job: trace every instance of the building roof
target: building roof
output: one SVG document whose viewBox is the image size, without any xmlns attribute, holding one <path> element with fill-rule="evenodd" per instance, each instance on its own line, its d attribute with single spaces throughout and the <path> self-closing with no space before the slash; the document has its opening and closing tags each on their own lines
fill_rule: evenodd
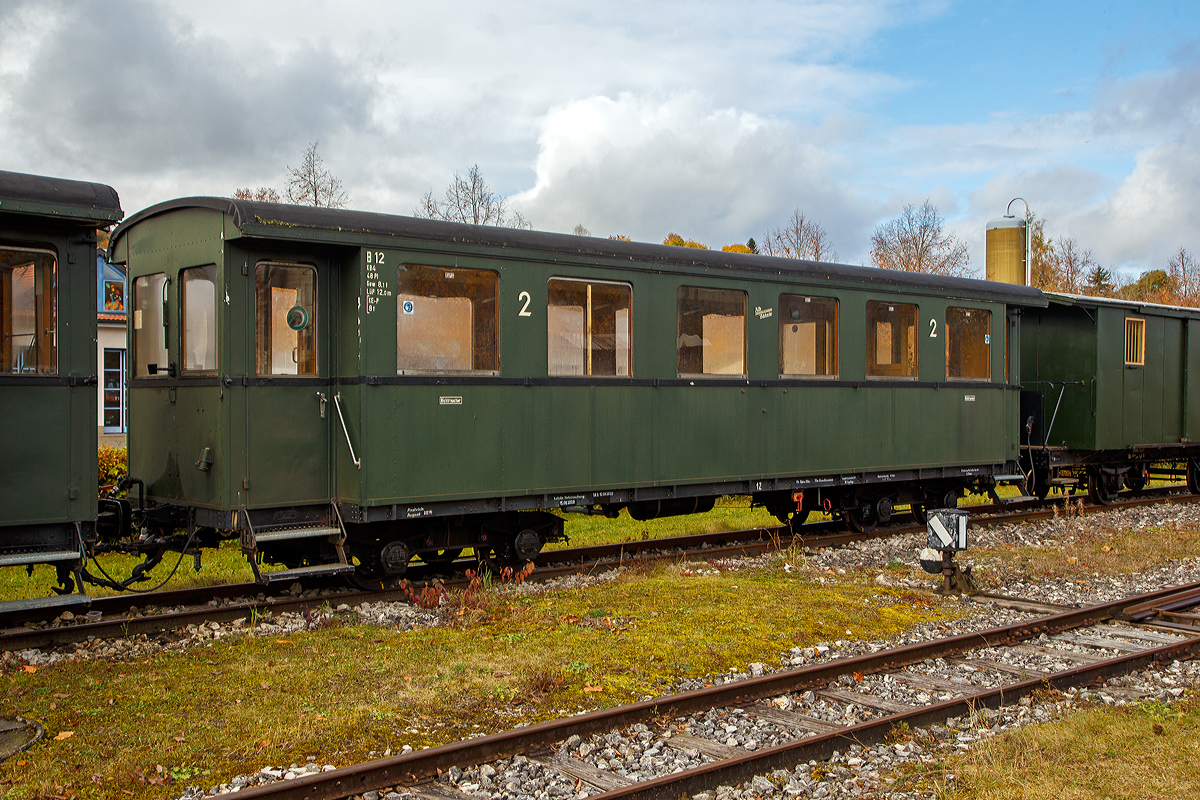
<svg viewBox="0 0 1200 800">
<path fill-rule="evenodd" d="M 132 227 L 148 219 L 177 209 L 206 208 L 226 214 L 243 236 L 268 239 L 307 239 L 355 245 L 363 236 L 390 237 L 520 250 L 551 257 L 567 256 L 635 261 L 643 265 L 725 269 L 754 273 L 810 277 L 939 294 L 959 294 L 1018 305 L 1046 306 L 1045 296 L 1036 288 L 987 281 L 773 257 L 490 226 L 465 224 L 361 211 L 311 207 L 212 197 L 188 197 L 161 203 L 133 214 L 116 228 L 110 238 L 110 261 L 122 236 Z"/>
<path fill-rule="evenodd" d="M 0 212 L 53 217 L 103 226 L 119 221 L 123 216 L 117 192 L 108 185 L 19 173 L 0 171 Z"/>
</svg>

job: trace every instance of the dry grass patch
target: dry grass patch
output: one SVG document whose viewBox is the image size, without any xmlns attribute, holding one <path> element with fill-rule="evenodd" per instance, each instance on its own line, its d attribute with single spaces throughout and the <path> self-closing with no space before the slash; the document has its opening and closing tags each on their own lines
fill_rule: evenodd
<svg viewBox="0 0 1200 800">
<path fill-rule="evenodd" d="M 915 623 L 956 615 L 959 607 L 878 587 L 828 582 L 777 570 L 712 573 L 706 569 L 666 568 L 592 588 L 529 596 L 490 590 L 485 601 L 451 618 L 449 627 L 408 632 L 352 625 L 278 638 L 243 638 L 132 663 L 73 662 L 31 672 L 18 668 L 0 673 L 8 713 L 20 713 L 44 721 L 51 738 L 15 762 L 0 765 L 0 796 L 19 797 L 61 793 L 57 785 L 86 797 L 162 797 L 169 778 L 210 770 L 190 780 L 210 785 L 266 764 L 301 762 L 308 756 L 344 765 L 408 745 L 417 748 L 569 714 L 581 709 L 619 704 L 661 692 L 678 678 L 720 673 L 756 661 L 777 665 L 781 651 L 838 638 L 880 638 L 897 634 Z"/>
<path fill-rule="evenodd" d="M 1082 578 L 1142 572 L 1175 561 L 1200 558 L 1200 528 L 1150 527 L 1140 530 L 1115 528 L 1101 522 L 1101 518 L 1074 510 L 1069 516 L 1064 514 L 1056 523 L 1061 529 L 1059 544 L 1053 547 L 1035 547 L 1019 545 L 1007 545 L 970 551 L 975 559 L 988 565 L 988 571 L 1033 578 Z"/>
<path fill-rule="evenodd" d="M 1054 723 L 1024 727 L 975 744 L 967 754 L 947 762 L 944 769 L 957 777 L 937 795 L 946 800 L 1091 800 L 1095 798 L 1183 798 L 1200 796 L 1200 706 L 1193 701 L 1171 707 L 1159 703 L 1127 708 L 1098 708 L 1082 710 Z"/>
</svg>

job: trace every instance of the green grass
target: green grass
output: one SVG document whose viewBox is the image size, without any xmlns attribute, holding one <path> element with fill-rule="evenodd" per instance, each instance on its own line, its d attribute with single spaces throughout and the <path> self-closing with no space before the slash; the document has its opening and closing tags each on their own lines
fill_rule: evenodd
<svg viewBox="0 0 1200 800">
<path fill-rule="evenodd" d="M 504 730 L 521 720 L 532 723 L 589 708 L 633 701 L 643 694 L 656 694 L 681 677 L 715 674 L 756 661 L 777 665 L 780 652 L 836 638 L 873 638 L 893 635 L 918 622 L 954 615 L 959 607 L 864 583 L 827 582 L 777 569 L 704 576 L 677 567 L 658 568 L 594 588 L 523 597 L 490 591 L 466 603 L 458 596 L 454 627 L 406 632 L 353 625 L 277 638 L 237 638 L 177 653 L 162 653 L 134 663 L 76 662 L 28 672 L 8 666 L 0 674 L 7 710 L 44 721 L 51 739 L 17 760 L 0 765 L 0 796 L 19 797 L 60 793 L 58 785 L 88 797 L 163 797 L 170 791 L 147 783 L 163 772 L 210 769 L 206 786 L 266 764 L 302 763 L 308 755 L 343 765 L 408 744 L 415 748 L 452 741 L 471 733 Z M 71 738 L 53 740 L 66 730 Z"/>
<path fill-rule="evenodd" d="M 1200 796 L 1200 711 L 1195 700 L 1172 706 L 1154 703 L 1136 707 L 1084 709 L 1053 723 L 1025 727 L 973 745 L 968 753 L 945 763 L 943 770 L 957 776 L 952 788 L 945 788 L 945 778 L 931 780 L 944 786 L 937 796 L 943 800 L 1041 800 L 1048 797 L 1064 800 L 1090 800 L 1094 798 L 1183 798 Z"/>
</svg>

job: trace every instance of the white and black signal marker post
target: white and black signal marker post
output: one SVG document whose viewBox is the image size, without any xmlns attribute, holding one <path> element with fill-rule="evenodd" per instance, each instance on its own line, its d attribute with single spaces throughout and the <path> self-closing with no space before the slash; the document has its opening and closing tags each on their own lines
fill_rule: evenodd
<svg viewBox="0 0 1200 800">
<path fill-rule="evenodd" d="M 970 566 L 962 570 L 953 562 L 954 553 L 966 550 L 968 545 L 967 531 L 968 517 L 967 512 L 959 509 L 930 509 L 928 513 L 927 530 L 927 546 L 920 554 L 921 566 L 931 574 L 943 574 L 942 592 L 946 594 L 975 590 L 970 574 Z"/>
</svg>

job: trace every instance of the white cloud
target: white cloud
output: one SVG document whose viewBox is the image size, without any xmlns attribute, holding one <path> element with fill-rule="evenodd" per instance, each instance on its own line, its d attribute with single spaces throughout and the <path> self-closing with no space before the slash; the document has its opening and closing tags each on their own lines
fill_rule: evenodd
<svg viewBox="0 0 1200 800">
<path fill-rule="evenodd" d="M 814 137 L 792 125 L 731 108 L 720 108 L 693 91 L 669 96 L 622 94 L 615 98 L 600 96 L 574 102 L 554 110 L 542 121 L 534 187 L 514 197 L 512 202 L 545 229 L 566 231 L 581 222 L 596 235 L 623 234 L 654 242 L 673 231 L 717 246 L 761 237 L 768 226 L 781 224 L 795 206 L 827 226 L 840 247 L 870 218 L 832 172 L 839 160 L 807 141 Z"/>
</svg>

